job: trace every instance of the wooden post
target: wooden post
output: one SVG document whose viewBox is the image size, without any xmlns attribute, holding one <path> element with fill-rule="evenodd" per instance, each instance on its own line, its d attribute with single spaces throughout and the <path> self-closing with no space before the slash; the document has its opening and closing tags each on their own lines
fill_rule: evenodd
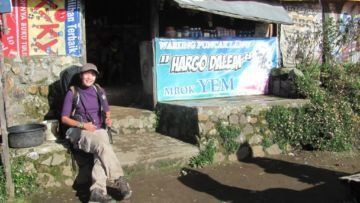
<svg viewBox="0 0 360 203">
<path fill-rule="evenodd" d="M 150 3 L 151 4 L 150 7 L 150 27 L 151 39 L 154 39 L 155 37 L 159 37 L 159 0 L 151 0 Z"/>
<path fill-rule="evenodd" d="M 9 152 L 8 139 L 7 125 L 6 114 L 5 107 L 6 109 L 6 92 L 4 86 L 5 86 L 4 77 L 4 58 L 2 46 L 2 42 L 0 40 L 0 123 L 1 127 L 2 143 L 2 160 L 5 172 L 6 180 L 6 186 L 7 192 L 9 199 L 13 199 L 14 195 L 14 186 L 11 174 L 11 168 Z"/>
</svg>

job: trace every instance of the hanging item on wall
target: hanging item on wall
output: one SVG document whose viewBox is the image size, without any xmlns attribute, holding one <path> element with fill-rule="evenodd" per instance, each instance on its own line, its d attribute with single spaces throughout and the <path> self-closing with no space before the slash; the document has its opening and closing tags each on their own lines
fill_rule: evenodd
<svg viewBox="0 0 360 203">
<path fill-rule="evenodd" d="M 4 57 L 34 56 L 37 55 L 60 55 L 81 56 L 81 37 L 80 14 L 80 0 L 55 0 L 51 1 L 37 0 L 13 0 L 13 9 L 11 13 L 6 14 L 5 19 L 9 29 L 8 34 L 2 34 L 1 39 L 3 43 Z"/>
</svg>

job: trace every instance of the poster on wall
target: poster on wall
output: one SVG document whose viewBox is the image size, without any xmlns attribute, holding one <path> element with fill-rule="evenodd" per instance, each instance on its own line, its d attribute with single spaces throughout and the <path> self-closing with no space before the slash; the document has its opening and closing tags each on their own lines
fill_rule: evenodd
<svg viewBox="0 0 360 203">
<path fill-rule="evenodd" d="M 278 51 L 277 38 L 235 38 L 223 40 L 219 40 L 215 39 L 211 40 L 174 39 L 156 38 L 154 42 L 155 50 L 156 86 L 157 101 L 188 100 L 193 99 L 223 97 L 245 95 L 257 95 L 267 93 L 269 76 L 271 69 L 278 67 Z"/>
<path fill-rule="evenodd" d="M 1 35 L 1 39 L 3 43 L 4 56 L 11 58 L 25 56 L 61 55 L 77 56 L 77 57 L 81 56 L 81 37 L 80 14 L 80 0 L 55 0 L 51 1 L 43 0 L 13 0 L 13 8 L 11 13 L 6 14 L 5 18 L 8 28 L 8 32 Z"/>
</svg>

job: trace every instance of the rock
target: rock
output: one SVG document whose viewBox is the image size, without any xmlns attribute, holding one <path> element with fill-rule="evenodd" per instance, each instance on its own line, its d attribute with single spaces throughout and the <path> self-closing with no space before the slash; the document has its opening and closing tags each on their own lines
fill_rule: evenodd
<svg viewBox="0 0 360 203">
<path fill-rule="evenodd" d="M 62 174 L 65 176 L 72 177 L 73 175 L 72 168 L 69 166 L 65 166 L 63 169 Z"/>
<path fill-rule="evenodd" d="M 215 123 L 219 121 L 219 119 L 216 115 L 212 115 L 211 117 L 210 115 L 210 120 Z"/>
<path fill-rule="evenodd" d="M 50 174 L 46 173 L 38 173 L 38 178 L 37 176 L 36 182 L 44 188 L 54 187 L 59 185 L 60 184 L 55 182 L 55 178 Z"/>
<path fill-rule="evenodd" d="M 228 156 L 228 160 L 234 162 L 234 161 L 238 161 L 238 159 L 237 155 L 233 154 L 231 154 Z"/>
<path fill-rule="evenodd" d="M 49 158 L 41 162 L 42 165 L 50 166 L 51 165 L 52 157 L 49 157 Z"/>
<path fill-rule="evenodd" d="M 15 65 L 16 66 L 12 66 L 11 69 L 11 70 L 15 75 L 19 75 L 21 72 L 21 70 L 19 66 Z"/>
<path fill-rule="evenodd" d="M 249 140 L 249 144 L 252 145 L 260 144 L 262 142 L 263 138 L 263 137 L 259 135 L 256 135 L 252 136 Z"/>
<path fill-rule="evenodd" d="M 65 185 L 68 186 L 72 186 L 74 182 L 72 179 L 66 179 L 64 182 Z"/>
<path fill-rule="evenodd" d="M 64 162 L 66 161 L 66 159 L 65 154 L 54 154 L 53 157 L 51 164 L 51 166 L 55 166 L 59 165 Z"/>
<path fill-rule="evenodd" d="M 32 173 L 36 173 L 36 170 L 33 163 L 29 162 L 25 162 L 24 165 L 24 172 Z"/>
<path fill-rule="evenodd" d="M 258 119 L 255 117 L 248 117 L 248 119 L 247 119 L 249 123 L 253 124 L 257 123 Z"/>
<path fill-rule="evenodd" d="M 36 152 L 31 152 L 27 154 L 27 157 L 33 160 L 38 160 L 39 158 L 39 154 Z"/>
<path fill-rule="evenodd" d="M 228 118 L 230 124 L 238 124 L 239 122 L 239 117 L 236 115 L 233 114 L 229 116 L 229 120 Z"/>
<path fill-rule="evenodd" d="M 241 115 L 240 118 L 240 119 L 239 123 L 245 125 L 248 123 L 247 119 L 245 115 Z"/>
<path fill-rule="evenodd" d="M 242 132 L 245 134 L 243 135 L 248 135 L 253 133 L 254 131 L 253 127 L 250 125 L 246 125 L 245 128 L 242 129 Z"/>
<path fill-rule="evenodd" d="M 6 84 L 5 88 L 6 88 L 8 92 L 12 91 L 15 85 L 14 79 L 10 77 L 6 77 Z"/>
<path fill-rule="evenodd" d="M 294 79 L 304 77 L 304 74 L 299 69 L 293 68 L 289 73 L 289 77 L 290 79 Z"/>
<path fill-rule="evenodd" d="M 246 136 L 242 133 L 240 134 L 239 135 L 236 139 L 235 141 L 238 143 L 242 144 L 246 142 Z"/>
<path fill-rule="evenodd" d="M 53 75 L 53 76 L 58 77 L 60 76 L 60 72 L 63 70 L 62 66 L 58 66 L 54 65 L 53 67 L 52 65 L 51 72 Z"/>
<path fill-rule="evenodd" d="M 47 86 L 40 86 L 40 95 L 46 97 L 49 95 L 49 87 Z"/>
<path fill-rule="evenodd" d="M 241 160 L 247 158 L 250 154 L 250 150 L 249 146 L 245 145 L 244 146 L 240 146 L 239 150 L 236 153 L 238 161 L 239 160 Z"/>
<path fill-rule="evenodd" d="M 219 162 L 223 162 L 225 160 L 225 156 L 220 152 L 217 152 L 214 157 L 214 161 L 215 163 Z"/>
<path fill-rule="evenodd" d="M 264 157 L 265 155 L 264 151 L 263 150 L 263 146 L 257 145 L 255 146 L 251 146 L 252 154 L 253 157 Z"/>
<path fill-rule="evenodd" d="M 208 134 L 212 136 L 217 135 L 217 133 L 218 133 L 216 129 L 211 129 Z"/>
<path fill-rule="evenodd" d="M 35 83 L 38 84 L 42 84 L 49 79 L 50 79 L 49 76 L 49 71 L 47 70 L 42 70 L 36 69 L 35 73 L 32 74 L 30 80 Z"/>
<path fill-rule="evenodd" d="M 206 114 L 198 114 L 198 121 L 208 121 L 209 120 L 209 116 Z"/>
<path fill-rule="evenodd" d="M 265 150 L 267 154 L 272 155 L 278 155 L 282 153 L 282 151 L 277 144 L 274 144 Z"/>
<path fill-rule="evenodd" d="M 29 93 L 33 95 L 37 94 L 38 92 L 38 87 L 34 85 L 32 85 L 28 87 L 28 93 Z"/>
</svg>

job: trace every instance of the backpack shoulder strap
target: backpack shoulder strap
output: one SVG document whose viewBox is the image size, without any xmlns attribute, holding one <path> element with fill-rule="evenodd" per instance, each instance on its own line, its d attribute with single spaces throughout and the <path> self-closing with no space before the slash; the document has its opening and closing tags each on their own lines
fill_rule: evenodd
<svg viewBox="0 0 360 203">
<path fill-rule="evenodd" d="M 70 86 L 70 90 L 73 92 L 72 107 L 72 114 L 70 115 L 74 116 L 75 115 L 76 107 L 79 103 L 80 99 L 78 89 L 76 86 Z"/>
</svg>

